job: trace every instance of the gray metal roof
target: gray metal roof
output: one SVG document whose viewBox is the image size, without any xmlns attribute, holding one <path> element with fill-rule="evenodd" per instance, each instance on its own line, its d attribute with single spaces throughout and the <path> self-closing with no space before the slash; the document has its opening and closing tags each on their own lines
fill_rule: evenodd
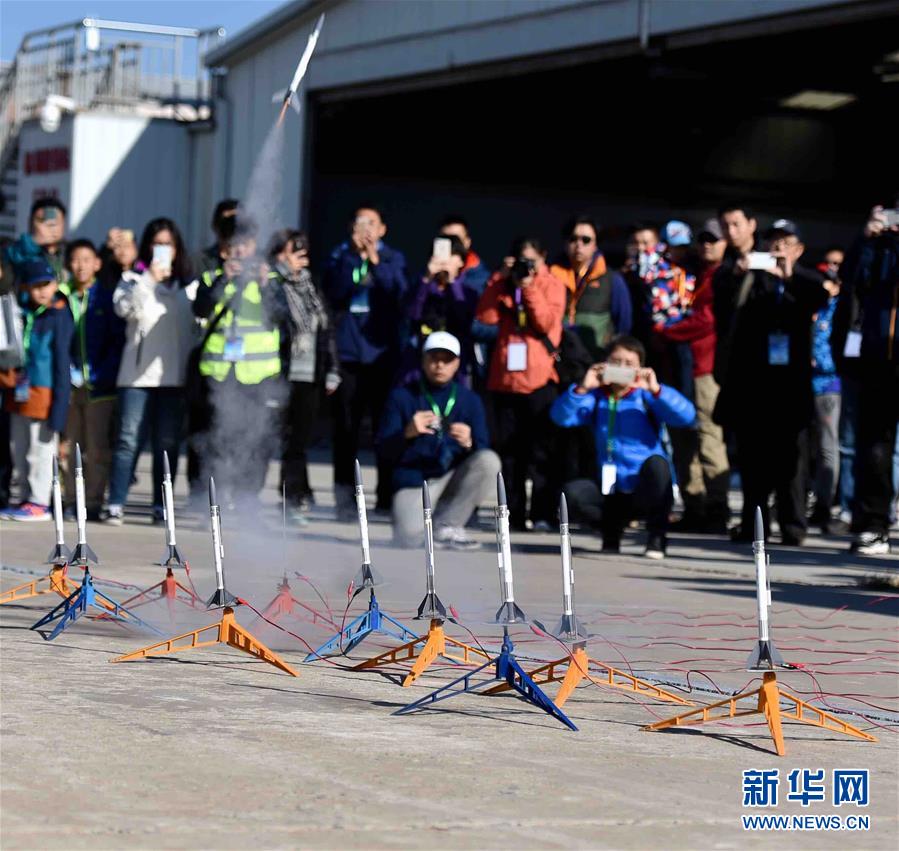
<svg viewBox="0 0 899 851">
<path fill-rule="evenodd" d="M 299 25 L 307 18 L 311 18 L 327 8 L 335 5 L 341 0 L 292 0 L 236 34 L 233 38 L 229 38 L 219 47 L 209 52 L 204 59 L 207 67 L 229 65 L 232 58 L 245 49 L 258 47 L 260 42 L 286 24 Z"/>
</svg>

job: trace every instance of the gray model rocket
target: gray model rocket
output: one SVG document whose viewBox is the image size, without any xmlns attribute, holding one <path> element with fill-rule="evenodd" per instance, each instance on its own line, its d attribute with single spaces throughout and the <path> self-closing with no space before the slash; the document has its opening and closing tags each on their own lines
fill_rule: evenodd
<svg viewBox="0 0 899 851">
<path fill-rule="evenodd" d="M 557 637 L 573 641 L 585 639 L 587 634 L 580 624 L 574 612 L 574 572 L 572 564 L 568 513 L 566 497 L 563 492 L 560 498 L 560 529 L 562 573 L 562 608 L 563 612 L 559 622 L 552 634 Z"/>
<path fill-rule="evenodd" d="M 754 533 L 752 547 L 756 571 L 757 591 L 757 607 L 759 634 L 758 642 L 747 661 L 747 670 L 770 670 L 785 664 L 769 635 L 768 611 L 771 604 L 770 584 L 767 576 L 768 560 L 765 547 L 763 522 L 761 509 L 757 506 L 754 523 Z"/>
<path fill-rule="evenodd" d="M 58 566 L 68 565 L 72 558 L 72 552 L 65 546 L 64 539 L 63 510 L 59 474 L 58 458 L 54 455 L 53 462 L 52 487 L 52 505 L 55 534 L 55 544 L 48 556 L 46 563 Z"/>
<path fill-rule="evenodd" d="M 210 476 L 209 487 L 209 496 L 214 565 L 217 585 L 216 590 L 207 602 L 207 609 L 218 607 L 237 604 L 237 599 L 226 590 L 224 580 L 223 563 L 224 551 L 221 528 L 221 514 L 217 499 L 214 479 Z"/>
<path fill-rule="evenodd" d="M 372 568 L 370 551 L 366 504 L 362 481 L 361 467 L 357 458 L 354 469 L 355 489 L 355 499 L 360 531 L 362 554 L 362 565 L 354 580 L 354 585 L 356 589 L 375 586 L 383 583 L 380 575 Z"/>
<path fill-rule="evenodd" d="M 291 82 L 283 96 L 283 100 L 278 120 L 279 126 L 283 121 L 288 106 L 292 107 L 299 115 L 300 109 L 299 101 L 296 96 L 299 86 L 305 75 L 312 55 L 315 49 L 324 20 L 326 14 L 322 13 L 319 17 L 313 29 L 308 38 L 306 46 L 297 66 Z M 277 93 L 272 98 L 274 103 L 281 99 L 281 94 Z"/>
<path fill-rule="evenodd" d="M 99 563 L 98 558 L 86 541 L 86 523 L 87 517 L 85 497 L 85 489 L 82 460 L 80 445 L 75 443 L 75 501 L 77 532 L 77 542 L 71 564 L 86 567 L 89 561 Z"/>
<path fill-rule="evenodd" d="M 173 486 L 168 456 L 167 452 L 163 452 L 163 481 L 162 490 L 163 508 L 166 536 L 166 553 L 158 564 L 169 567 L 174 565 L 184 567 L 185 563 L 177 548 L 175 531 L 174 508 Z"/>
<path fill-rule="evenodd" d="M 446 620 L 446 609 L 435 593 L 435 564 L 432 508 L 427 480 L 422 483 L 422 498 L 425 541 L 426 594 L 419 607 L 415 619 Z"/>
<path fill-rule="evenodd" d="M 497 473 L 497 497 L 496 522 L 497 552 L 502 603 L 495 616 L 495 622 L 502 624 L 527 623 L 527 617 L 514 601 L 513 580 L 511 558 L 509 523 L 509 512 L 505 488 L 502 473 Z"/>
</svg>

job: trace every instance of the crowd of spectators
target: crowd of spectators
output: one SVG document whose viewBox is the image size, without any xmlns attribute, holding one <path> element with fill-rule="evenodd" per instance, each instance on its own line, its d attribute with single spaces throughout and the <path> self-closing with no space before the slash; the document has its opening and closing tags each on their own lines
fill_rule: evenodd
<svg viewBox="0 0 899 851">
<path fill-rule="evenodd" d="M 349 219 L 347 235 L 319 269 L 311 268 L 309 238 L 296 228 L 266 234 L 233 198 L 218 203 L 213 216 L 214 243 L 192 257 L 174 220 L 154 218 L 138 238 L 128 229 L 110 228 L 104 246 L 66 234 L 66 208 L 56 198 L 35 201 L 28 232 L 4 247 L 0 295 L 0 517 L 15 521 L 48 520 L 53 455 L 62 457 L 67 511 L 73 500 L 72 446 L 78 441 L 85 457 L 87 510 L 91 520 L 122 524 L 139 452 L 153 453 L 154 521 L 161 522 L 162 454 L 168 453 L 173 475 L 183 448 L 192 495 L 214 474 L 228 501 L 255 505 L 271 459 L 280 459 L 283 494 L 291 522 L 304 526 L 314 501 L 306 457 L 318 423 L 330 413 L 337 518 L 354 517 L 353 467 L 368 420 L 377 459 L 376 510 L 392 513 L 396 543 L 414 547 L 421 537 L 414 510 L 423 479 L 432 487 L 439 543 L 462 549 L 477 546 L 465 529 L 503 470 L 513 530 L 553 529 L 560 492 L 567 493 L 574 521 L 601 533 L 604 551 L 618 552 L 624 530 L 636 519 L 646 520 L 646 556 L 665 557 L 676 492 L 684 506 L 674 530 L 749 540 L 755 506 L 762 506 L 766 536 L 775 517 L 781 543 L 800 547 L 811 523 L 827 534 L 853 534 L 852 549 L 863 556 L 887 553 L 897 491 L 899 228 L 896 211 L 875 207 L 854 243 L 809 260 L 798 223 L 780 218 L 763 229 L 748 206 L 732 203 L 694 229 L 680 220 L 632 225 L 624 263 L 612 263 L 600 248 L 601 231 L 588 215 L 573 217 L 556 246 L 529 236 L 517 239 L 492 270 L 476 252 L 466 218 L 450 214 L 436 228 L 429 260 L 420 272 L 409 268 L 377 206 L 362 203 Z M 732 526 L 728 495 L 738 473 L 743 508 Z M 13 469 L 20 500 L 9 502 Z"/>
</svg>

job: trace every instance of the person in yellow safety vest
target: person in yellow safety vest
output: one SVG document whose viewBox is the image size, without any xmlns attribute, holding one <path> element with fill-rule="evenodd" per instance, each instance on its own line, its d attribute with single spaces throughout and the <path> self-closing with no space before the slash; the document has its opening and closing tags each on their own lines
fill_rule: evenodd
<svg viewBox="0 0 899 851">
<path fill-rule="evenodd" d="M 231 500 L 242 493 L 254 496 L 262 489 L 270 456 L 279 450 L 280 411 L 286 398 L 287 384 L 282 375 L 281 328 L 285 313 L 280 281 L 256 255 L 256 224 L 248 219 L 239 219 L 225 249 L 224 269 L 203 273 L 194 306 L 194 315 L 206 322 L 198 366 L 207 406 L 204 435 L 195 436 L 195 444 L 208 473 L 214 476 Z"/>
</svg>

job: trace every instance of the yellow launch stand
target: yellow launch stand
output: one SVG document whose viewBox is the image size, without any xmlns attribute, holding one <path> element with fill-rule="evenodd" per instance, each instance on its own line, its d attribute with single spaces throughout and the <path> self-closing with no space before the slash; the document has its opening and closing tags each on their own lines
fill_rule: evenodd
<svg viewBox="0 0 899 851">
<path fill-rule="evenodd" d="M 145 658 L 153 658 L 186 650 L 198 649 L 219 644 L 226 644 L 272 665 L 295 677 L 299 674 L 272 651 L 259 641 L 247 630 L 235 621 L 233 606 L 224 606 L 221 621 L 166 640 L 111 660 L 113 662 L 122 662 Z M 201 636 L 215 632 L 215 637 L 207 640 L 201 640 Z"/>
<path fill-rule="evenodd" d="M 443 626 L 443 621 L 432 618 L 427 635 L 371 658 L 354 666 L 352 670 L 363 670 L 379 667 L 383 665 L 399 663 L 416 659 L 412 669 L 402 682 L 402 687 L 408 687 L 423 674 L 438 657 L 443 657 L 452 661 L 467 664 L 482 664 L 484 660 L 490 661 L 492 657 L 485 652 L 467 645 L 446 635 Z M 425 642 L 420 651 L 416 651 L 423 641 Z M 451 652 L 457 648 L 462 652 Z"/>
<path fill-rule="evenodd" d="M 782 720 L 791 720 L 872 742 L 878 741 L 875 737 L 779 689 L 774 670 L 763 673 L 763 684 L 758 689 L 740 694 L 719 702 L 646 726 L 644 730 L 652 731 L 675 727 L 699 725 L 708 722 L 764 714 L 778 755 L 783 757 L 786 753 L 782 728 Z M 738 710 L 736 704 L 742 699 L 758 696 L 757 708 L 747 710 Z M 779 705 L 782 700 L 793 705 L 794 709 L 782 710 Z M 711 711 L 720 707 L 727 707 L 724 713 L 712 715 Z"/>
<path fill-rule="evenodd" d="M 572 647 L 572 655 L 545 664 L 529 672 L 529 676 L 540 686 L 561 680 L 562 684 L 553 702 L 560 709 L 579 684 L 586 679 L 598 686 L 618 688 L 644 696 L 689 706 L 695 705 L 690 701 L 686 700 L 631 675 L 592 659 L 587 655 L 584 642 L 577 642 Z M 488 695 L 507 691 L 511 687 L 506 683 L 502 683 L 484 692 Z M 590 676 L 589 669 L 590 664 L 602 669 L 607 673 L 602 677 Z"/>
<path fill-rule="evenodd" d="M 40 577 L 0 593 L 0 605 L 11 602 L 15 602 L 50 593 L 55 593 L 66 599 L 78 589 L 78 585 L 72 583 L 68 578 L 66 565 L 54 565 L 47 576 Z M 42 588 L 37 587 L 42 583 L 48 583 L 48 587 Z"/>
</svg>

